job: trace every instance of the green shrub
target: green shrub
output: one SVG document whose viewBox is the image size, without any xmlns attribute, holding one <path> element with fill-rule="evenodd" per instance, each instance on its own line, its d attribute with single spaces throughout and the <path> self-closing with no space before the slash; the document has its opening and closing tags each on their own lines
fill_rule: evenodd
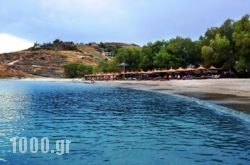
<svg viewBox="0 0 250 165">
<path fill-rule="evenodd" d="M 72 63 L 68 63 L 64 65 L 64 73 L 67 78 L 71 78 L 82 77 L 87 74 L 92 74 L 93 72 L 93 67 L 89 65 L 85 65 L 81 63 L 75 62 L 70 62 Z"/>
</svg>

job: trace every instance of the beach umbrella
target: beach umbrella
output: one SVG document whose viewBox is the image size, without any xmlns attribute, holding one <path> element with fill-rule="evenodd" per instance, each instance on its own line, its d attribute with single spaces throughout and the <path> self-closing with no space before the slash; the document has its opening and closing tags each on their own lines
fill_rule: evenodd
<svg viewBox="0 0 250 165">
<path fill-rule="evenodd" d="M 195 69 L 197 70 L 206 70 L 206 68 L 201 65 L 197 68 Z"/>
<path fill-rule="evenodd" d="M 103 73 L 97 73 L 96 76 L 103 76 Z"/>
<path fill-rule="evenodd" d="M 134 74 L 134 72 L 133 71 L 129 71 L 124 74 Z"/>
<path fill-rule="evenodd" d="M 111 76 L 111 73 L 106 73 L 103 75 L 107 76 Z"/>
<path fill-rule="evenodd" d="M 177 70 L 176 68 L 176 71 L 181 72 L 185 71 L 186 70 L 181 67 L 180 66 Z"/>
<path fill-rule="evenodd" d="M 129 65 L 124 62 L 121 63 L 117 65 L 123 67 L 125 66 L 127 66 Z"/>
<path fill-rule="evenodd" d="M 129 65 L 124 62 L 123 62 L 119 64 L 118 65 L 118 66 L 123 67 L 123 79 L 125 79 L 126 66 L 127 66 Z"/>
<path fill-rule="evenodd" d="M 156 73 L 162 73 L 162 70 L 155 69 L 151 72 Z"/>
<path fill-rule="evenodd" d="M 149 70 L 145 73 L 148 74 L 152 74 L 154 72 L 151 70 Z"/>
<path fill-rule="evenodd" d="M 160 71 L 163 73 L 168 73 L 168 69 L 164 69 Z"/>
<path fill-rule="evenodd" d="M 130 73 L 134 75 L 140 73 L 137 71 L 130 71 L 132 72 Z"/>
<path fill-rule="evenodd" d="M 172 73 L 175 72 L 177 71 L 171 67 L 169 70 L 166 71 Z"/>
<path fill-rule="evenodd" d="M 213 66 L 210 66 L 209 70 L 216 70 L 219 69 Z"/>
<path fill-rule="evenodd" d="M 191 67 L 189 67 L 184 70 L 186 71 L 195 71 L 195 69 Z"/>
<path fill-rule="evenodd" d="M 114 76 L 118 76 L 120 74 L 116 72 L 114 73 L 110 73 Z"/>
<path fill-rule="evenodd" d="M 168 71 L 168 69 L 163 69 L 162 68 L 161 73 L 167 73 Z"/>
<path fill-rule="evenodd" d="M 127 66 L 129 65 L 124 62 L 123 62 L 119 64 L 118 65 L 118 66 L 123 67 L 123 71 L 125 72 L 126 70 L 126 66 Z"/>
<path fill-rule="evenodd" d="M 134 74 L 140 74 L 140 71 L 136 70 L 135 72 L 134 70 Z"/>
<path fill-rule="evenodd" d="M 139 70 L 141 71 L 137 71 L 138 74 L 143 74 L 143 70 Z"/>
<path fill-rule="evenodd" d="M 159 70 L 155 69 L 151 72 L 155 73 L 159 73 Z"/>
</svg>

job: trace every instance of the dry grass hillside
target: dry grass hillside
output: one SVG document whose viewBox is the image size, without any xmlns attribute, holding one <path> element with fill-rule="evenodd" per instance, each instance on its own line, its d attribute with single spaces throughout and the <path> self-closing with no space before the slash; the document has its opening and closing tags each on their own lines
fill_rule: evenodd
<svg viewBox="0 0 250 165">
<path fill-rule="evenodd" d="M 57 51 L 53 50 L 46 50 L 42 49 L 38 50 L 30 50 L 8 53 L 0 54 L 0 77 L 30 77 L 34 76 L 49 77 L 63 77 L 63 71 L 64 73 L 63 67 L 66 63 L 71 62 L 78 62 L 90 65 L 96 65 L 98 61 L 99 61 L 104 59 L 108 57 L 102 55 L 102 54 L 93 48 L 89 46 L 83 46 L 79 48 L 83 52 L 75 51 L 69 51 L 61 50 Z"/>
<path fill-rule="evenodd" d="M 16 70 L 11 68 L 9 68 L 3 65 L 0 65 L 0 78 L 13 77 L 34 77 L 34 76 L 21 71 Z"/>
<path fill-rule="evenodd" d="M 43 77 L 64 77 L 64 71 L 63 66 L 70 62 L 78 62 L 83 63 L 89 65 L 95 66 L 101 60 L 110 59 L 102 53 L 102 49 L 95 45 L 83 45 L 85 44 L 77 45 L 73 45 L 75 50 L 70 50 L 64 49 L 66 42 L 60 42 L 59 43 L 42 46 L 38 48 L 33 47 L 27 50 L 17 52 L 0 54 L 0 77 L 30 77 L 34 76 Z M 72 43 L 70 43 L 70 48 L 72 48 Z M 126 44 L 123 45 L 127 46 Z"/>
</svg>

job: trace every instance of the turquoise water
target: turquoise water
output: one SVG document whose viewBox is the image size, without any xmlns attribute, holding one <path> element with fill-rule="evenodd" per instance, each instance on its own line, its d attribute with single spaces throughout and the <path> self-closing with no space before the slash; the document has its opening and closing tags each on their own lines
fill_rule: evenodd
<svg viewBox="0 0 250 165">
<path fill-rule="evenodd" d="M 250 164 L 250 116 L 218 106 L 190 98 L 164 94 L 91 84 L 15 81 L 8 80 L 0 82 L 0 164 L 11 164 L 15 165 L 34 164 L 40 165 L 49 164 L 70 164 L 74 165 L 83 164 L 112 164 L 116 165 L 125 164 L 145 165 L 154 164 L 180 165 L 185 164 L 209 164 L 242 164 L 246 165 Z M 49 138 L 49 150 L 56 150 L 56 140 L 71 140 L 68 153 L 61 155 L 54 153 L 41 153 L 40 143 L 37 153 L 31 153 L 28 145 L 27 153 L 13 152 L 13 146 L 10 139 L 14 137 L 26 137 L 28 141 L 32 137 L 36 137 L 39 141 L 44 137 Z"/>
</svg>

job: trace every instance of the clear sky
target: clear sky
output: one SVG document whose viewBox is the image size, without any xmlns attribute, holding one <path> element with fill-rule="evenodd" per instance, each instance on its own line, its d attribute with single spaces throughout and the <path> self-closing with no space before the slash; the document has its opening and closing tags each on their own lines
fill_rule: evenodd
<svg viewBox="0 0 250 165">
<path fill-rule="evenodd" d="M 150 41 L 166 39 L 165 40 L 178 36 L 189 37 L 195 40 L 201 35 L 203 35 L 208 28 L 221 25 L 228 17 L 234 20 L 240 19 L 244 14 L 250 14 L 250 0 L 0 0 L 0 34 L 7 34 L 31 41 L 40 43 L 52 41 L 58 38 L 65 41 L 84 42 L 82 43 L 95 42 L 111 42 L 109 41 L 133 43 L 143 45 Z"/>
</svg>

